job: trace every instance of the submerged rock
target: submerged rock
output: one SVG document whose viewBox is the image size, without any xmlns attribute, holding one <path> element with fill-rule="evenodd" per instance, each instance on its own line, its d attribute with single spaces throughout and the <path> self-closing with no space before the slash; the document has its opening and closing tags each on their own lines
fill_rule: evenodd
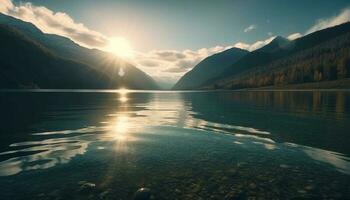
<svg viewBox="0 0 350 200">
<path fill-rule="evenodd" d="M 152 194 L 150 189 L 148 188 L 139 188 L 141 189 L 137 190 L 134 196 L 134 200 L 147 200 L 154 199 L 153 195 Z"/>
<path fill-rule="evenodd" d="M 90 192 L 95 190 L 96 188 L 96 184 L 85 181 L 80 181 L 78 184 L 80 185 L 79 190 L 79 191 L 84 192 Z"/>
</svg>

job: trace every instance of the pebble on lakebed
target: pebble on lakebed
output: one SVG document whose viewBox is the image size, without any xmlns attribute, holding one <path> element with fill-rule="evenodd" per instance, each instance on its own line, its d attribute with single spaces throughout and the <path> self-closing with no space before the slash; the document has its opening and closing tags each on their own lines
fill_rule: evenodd
<svg viewBox="0 0 350 200">
<path fill-rule="evenodd" d="M 96 188 L 96 184 L 85 181 L 81 181 L 78 183 L 80 187 L 79 186 L 79 191 L 84 192 L 90 192 L 95 190 Z"/>
</svg>

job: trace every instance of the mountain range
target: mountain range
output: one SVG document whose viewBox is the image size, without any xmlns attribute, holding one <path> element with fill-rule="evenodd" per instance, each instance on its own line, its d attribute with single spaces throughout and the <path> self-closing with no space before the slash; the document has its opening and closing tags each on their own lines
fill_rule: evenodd
<svg viewBox="0 0 350 200">
<path fill-rule="evenodd" d="M 105 89 L 125 87 L 131 89 L 157 89 L 159 88 L 155 81 L 145 73 L 127 62 L 109 53 L 95 49 L 91 49 L 85 48 L 64 37 L 52 34 L 46 34 L 32 24 L 0 13 L 1 54 L 0 63 L 0 75 L 1 79 L 0 84 L 0 88 L 76 88 L 87 89 L 94 88 Z"/>
<path fill-rule="evenodd" d="M 261 48 L 251 52 L 242 51 L 244 54 L 231 54 L 227 56 L 227 52 L 225 51 L 206 58 L 187 73 L 175 84 L 174 89 L 237 89 L 267 87 L 272 87 L 310 83 L 318 83 L 318 87 L 330 87 L 319 83 L 327 83 L 330 81 L 341 81 L 342 85 L 339 87 L 348 87 L 350 83 L 349 79 L 350 77 L 350 22 L 315 32 L 291 41 L 280 36 L 275 37 L 269 44 Z M 234 48 L 229 51 L 237 50 Z"/>
<path fill-rule="evenodd" d="M 280 36 L 275 37 L 270 43 L 256 50 L 250 52 L 239 48 L 231 48 L 205 58 L 188 72 L 174 85 L 173 89 L 179 90 L 202 89 L 237 89 L 271 87 L 287 87 L 346 88 L 350 87 L 350 22 L 349 22 L 309 34 L 294 40 L 289 40 Z M 125 87 L 131 89 L 159 89 L 158 85 L 150 76 L 124 60 L 104 51 L 82 47 L 66 37 L 44 33 L 32 24 L 0 13 L 0 38 L 1 42 L 0 53 L 0 88 L 5 89 L 31 88 L 112 89 Z"/>
</svg>

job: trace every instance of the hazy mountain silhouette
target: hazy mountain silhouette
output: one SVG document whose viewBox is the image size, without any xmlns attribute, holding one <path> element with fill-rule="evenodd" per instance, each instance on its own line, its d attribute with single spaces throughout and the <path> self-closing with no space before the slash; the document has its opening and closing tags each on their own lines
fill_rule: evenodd
<svg viewBox="0 0 350 200">
<path fill-rule="evenodd" d="M 108 77 L 89 67 L 83 64 L 69 60 L 65 60 L 55 55 L 46 48 L 26 36 L 17 30 L 6 25 L 0 25 L 0 38 L 2 39 L 0 51 L 1 56 L 0 61 L 1 70 L 0 71 L 0 88 L 73 88 L 104 88 L 108 87 Z"/>
<path fill-rule="evenodd" d="M 134 66 L 111 54 L 95 49 L 90 49 L 80 46 L 69 39 L 64 37 L 52 34 L 46 34 L 44 33 L 32 24 L 0 13 L 0 24 L 6 25 L 16 30 L 22 34 L 15 34 L 17 35 L 25 36 L 27 40 L 40 46 L 45 49 L 46 52 L 49 52 L 56 57 L 59 57 L 63 60 L 70 60 L 72 66 L 74 63 L 81 66 L 85 66 L 90 73 L 94 73 L 98 77 L 103 77 L 104 84 L 103 85 L 104 88 L 115 88 L 124 87 L 132 89 L 158 89 L 158 86 L 152 78 Z M 23 60 L 23 64 L 30 68 L 35 66 L 30 65 Z M 124 74 L 124 76 L 118 76 L 121 67 Z M 32 54 L 28 51 L 28 57 Z M 59 88 L 52 85 L 51 88 Z M 98 89 L 101 86 L 95 85 Z M 17 63 L 15 64 L 19 65 L 22 63 Z M 21 68 L 25 66 L 17 66 Z M 70 73 L 68 70 L 66 73 Z"/>
<path fill-rule="evenodd" d="M 236 48 L 232 48 L 208 57 L 203 60 L 198 64 L 190 71 L 185 74 L 175 85 L 172 89 L 189 89 L 198 87 L 205 83 L 209 80 L 219 75 L 229 66 L 241 58 L 245 55 L 249 53 L 248 51 Z"/>
</svg>

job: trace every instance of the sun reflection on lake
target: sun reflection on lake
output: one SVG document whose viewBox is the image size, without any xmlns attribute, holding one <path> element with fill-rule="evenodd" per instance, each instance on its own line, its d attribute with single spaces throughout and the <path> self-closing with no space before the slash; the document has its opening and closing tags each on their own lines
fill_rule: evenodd
<svg viewBox="0 0 350 200">
<path fill-rule="evenodd" d="M 118 99 L 118 100 L 123 103 L 125 103 L 127 100 L 128 102 L 128 98 L 125 97 L 123 96 Z"/>
<path fill-rule="evenodd" d="M 127 133 L 129 127 L 128 118 L 127 116 L 120 116 L 122 117 L 118 117 L 117 120 L 115 127 L 113 131 L 114 131 L 119 134 L 120 132 L 120 134 Z"/>
<path fill-rule="evenodd" d="M 130 91 L 128 89 L 124 88 L 119 88 L 117 91 L 117 93 L 122 94 L 126 94 Z"/>
<path fill-rule="evenodd" d="M 129 118 L 126 116 L 119 116 L 121 117 L 117 117 L 115 124 L 112 124 L 113 127 L 111 131 L 112 137 L 115 141 L 115 148 L 118 152 L 123 151 L 127 151 L 128 149 L 128 142 L 132 140 L 132 135 L 128 132 L 131 125 L 129 122 Z"/>
<path fill-rule="evenodd" d="M 118 100 L 122 103 L 124 103 L 128 101 L 129 99 L 127 97 L 127 93 L 130 91 L 124 88 L 121 88 L 117 90 L 117 93 L 119 96 Z"/>
<path fill-rule="evenodd" d="M 135 139 L 131 134 L 131 129 L 135 126 L 131 123 L 131 119 L 128 115 L 128 102 L 127 104 L 128 99 L 127 95 L 129 90 L 122 88 L 118 90 L 118 94 L 119 96 L 118 101 L 122 103 L 123 104 L 119 104 L 116 111 L 117 115 L 110 122 L 110 124 L 111 128 L 110 133 L 115 141 L 116 150 L 120 152 L 121 151 L 126 151 L 129 149 L 127 143 L 134 140 Z"/>
</svg>

